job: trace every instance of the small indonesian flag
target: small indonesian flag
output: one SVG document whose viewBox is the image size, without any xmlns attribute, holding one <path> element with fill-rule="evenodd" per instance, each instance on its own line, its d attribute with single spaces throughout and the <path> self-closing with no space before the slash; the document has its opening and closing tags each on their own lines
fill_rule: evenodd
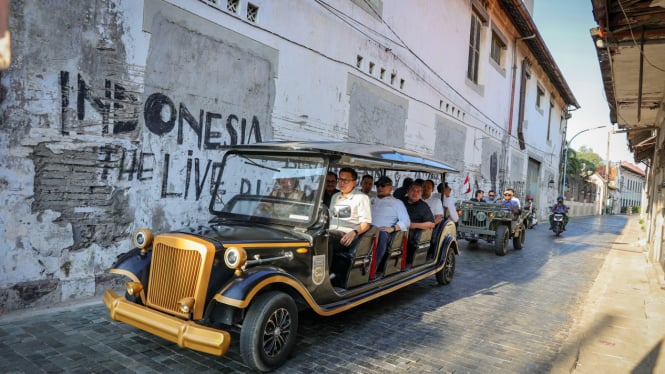
<svg viewBox="0 0 665 374">
<path fill-rule="evenodd" d="M 464 181 L 464 193 L 466 194 L 471 192 L 471 188 L 469 178 L 469 176 L 467 175 Z"/>
</svg>

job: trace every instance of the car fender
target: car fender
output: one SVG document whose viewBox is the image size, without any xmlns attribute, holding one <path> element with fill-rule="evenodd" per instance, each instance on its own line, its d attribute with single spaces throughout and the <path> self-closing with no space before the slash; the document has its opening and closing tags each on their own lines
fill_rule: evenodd
<svg viewBox="0 0 665 374">
<path fill-rule="evenodd" d="M 443 235 L 444 239 L 442 243 L 442 248 L 448 249 L 452 241 L 456 240 L 457 235 L 457 231 L 455 223 L 451 219 L 447 219 L 442 223 L 445 225 L 442 231 L 441 235 Z M 455 254 L 459 255 L 459 251 L 458 246 L 454 246 Z M 443 253 L 443 258 L 445 258 L 445 253 Z"/>
<path fill-rule="evenodd" d="M 452 243 L 456 240 L 455 238 L 447 234 L 443 241 L 442 248 L 446 249 L 446 252 L 450 248 Z M 459 255 L 459 249 L 457 245 L 451 246 L 454 251 L 456 255 Z M 445 259 L 446 253 L 443 253 L 442 259 L 446 260 Z"/>
<path fill-rule="evenodd" d="M 266 288 L 284 288 L 289 289 L 300 295 L 310 307 L 315 310 L 322 310 L 314 300 L 310 293 L 301 282 L 291 275 L 277 268 L 264 268 L 250 272 L 246 272 L 242 275 L 233 279 L 220 290 L 213 298 L 216 302 L 243 309 L 249 306 L 254 297 Z"/>
<path fill-rule="evenodd" d="M 140 282 L 140 275 L 145 268 L 149 266 L 151 261 L 152 251 L 142 254 L 138 248 L 133 249 L 133 250 L 121 255 L 113 266 L 109 271 L 111 273 L 124 275 L 136 282 Z"/>
</svg>

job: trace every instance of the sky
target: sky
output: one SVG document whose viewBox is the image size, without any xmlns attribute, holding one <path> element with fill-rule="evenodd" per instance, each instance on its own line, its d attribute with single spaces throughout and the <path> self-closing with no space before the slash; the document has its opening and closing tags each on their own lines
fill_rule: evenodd
<svg viewBox="0 0 665 374">
<path fill-rule="evenodd" d="M 587 131 L 576 136 L 577 133 L 585 129 L 606 125 L 610 125 L 609 109 L 602 81 L 599 64 L 594 43 L 590 35 L 590 29 L 598 26 L 593 17 L 591 0 L 534 0 L 533 18 L 540 33 L 572 92 L 581 108 L 571 112 L 572 117 L 568 122 L 567 138 L 572 149 L 578 150 L 583 146 L 589 147 L 604 160 L 608 159 L 608 135 L 610 143 L 609 160 L 613 162 L 626 161 L 635 164 L 634 157 L 628 148 L 626 133 L 611 134 L 611 127 Z M 644 164 L 639 164 L 642 169 Z"/>
</svg>

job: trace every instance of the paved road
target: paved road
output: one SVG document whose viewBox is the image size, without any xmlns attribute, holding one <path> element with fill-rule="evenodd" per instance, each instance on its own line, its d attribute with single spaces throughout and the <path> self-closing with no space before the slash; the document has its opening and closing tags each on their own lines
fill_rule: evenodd
<svg viewBox="0 0 665 374">
<path fill-rule="evenodd" d="M 520 251 L 510 250 L 505 257 L 497 257 L 485 242 L 473 247 L 462 241 L 462 254 L 458 259 L 455 278 L 449 286 L 437 286 L 433 277 L 337 316 L 324 318 L 309 312 L 301 313 L 299 337 L 294 355 L 277 373 L 383 373 L 387 372 L 476 373 L 541 373 L 550 371 L 553 362 L 562 347 L 612 244 L 627 221 L 625 216 L 605 216 L 572 219 L 563 237 L 555 238 L 542 223 L 528 233 L 525 248 Z M 0 373 L 68 372 L 73 373 L 135 372 L 140 373 L 223 373 L 248 372 L 240 357 L 236 338 L 228 354 L 221 358 L 180 349 L 175 345 L 123 324 L 111 321 L 101 301 L 64 310 L 0 317 Z"/>
</svg>

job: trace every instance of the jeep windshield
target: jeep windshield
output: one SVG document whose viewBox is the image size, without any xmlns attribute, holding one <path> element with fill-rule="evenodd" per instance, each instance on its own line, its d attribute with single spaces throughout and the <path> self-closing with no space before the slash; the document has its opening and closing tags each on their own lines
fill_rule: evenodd
<svg viewBox="0 0 665 374">
<path fill-rule="evenodd" d="M 225 156 L 221 170 L 212 189 L 211 213 L 221 217 L 293 225 L 302 225 L 310 223 L 314 218 L 316 197 L 320 196 L 326 173 L 326 165 L 323 157 L 273 153 L 238 153 L 230 152 Z"/>
</svg>

